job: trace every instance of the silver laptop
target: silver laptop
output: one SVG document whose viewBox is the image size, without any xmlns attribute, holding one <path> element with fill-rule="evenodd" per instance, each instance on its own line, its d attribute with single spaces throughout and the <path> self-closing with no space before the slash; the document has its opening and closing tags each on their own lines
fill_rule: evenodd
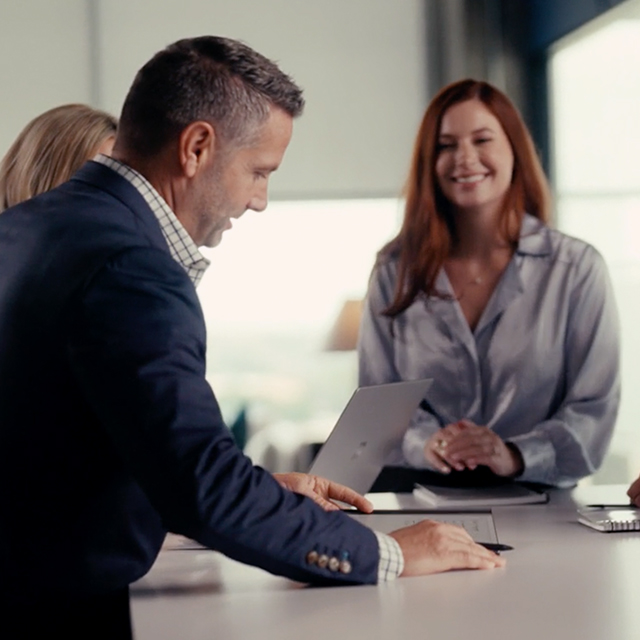
<svg viewBox="0 0 640 640">
<path fill-rule="evenodd" d="M 363 494 L 369 491 L 384 465 L 390 451 L 399 445 L 408 426 L 432 380 L 406 381 L 358 388 L 352 396 L 331 433 L 312 463 L 309 473 L 314 474 L 345 485 Z"/>
</svg>

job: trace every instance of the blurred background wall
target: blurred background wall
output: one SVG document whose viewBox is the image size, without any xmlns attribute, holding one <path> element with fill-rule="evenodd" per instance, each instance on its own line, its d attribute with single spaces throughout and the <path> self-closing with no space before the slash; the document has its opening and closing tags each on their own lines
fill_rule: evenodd
<svg viewBox="0 0 640 640">
<path fill-rule="evenodd" d="M 28 118 L 59 102 L 76 100 L 90 103 L 117 114 L 137 69 L 162 47 L 180 38 L 210 33 L 241 39 L 276 61 L 304 87 L 308 103 L 305 116 L 299 120 L 284 170 L 273 178 L 273 197 L 281 200 L 396 196 L 408 163 L 407 153 L 426 101 L 425 10 L 422 0 L 324 0 L 320 3 L 291 0 L 4 0 L 0 5 L 0 73 L 4 82 L 3 121 L 0 125 L 0 147 L 5 148 Z"/>
</svg>

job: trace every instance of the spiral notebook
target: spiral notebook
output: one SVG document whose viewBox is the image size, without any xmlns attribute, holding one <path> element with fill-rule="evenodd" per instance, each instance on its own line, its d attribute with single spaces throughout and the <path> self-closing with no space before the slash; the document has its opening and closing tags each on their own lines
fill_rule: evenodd
<svg viewBox="0 0 640 640">
<path fill-rule="evenodd" d="M 607 508 L 586 508 L 578 509 L 578 522 L 601 532 L 625 532 L 640 531 L 640 508 Z"/>
</svg>

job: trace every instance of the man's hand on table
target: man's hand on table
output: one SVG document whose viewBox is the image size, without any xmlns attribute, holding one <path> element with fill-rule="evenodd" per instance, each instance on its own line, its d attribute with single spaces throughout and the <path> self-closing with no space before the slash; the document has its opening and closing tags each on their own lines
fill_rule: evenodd
<svg viewBox="0 0 640 640">
<path fill-rule="evenodd" d="M 446 523 L 425 520 L 395 531 L 390 534 L 398 543 L 404 557 L 404 567 L 403 576 L 412 576 L 432 574 L 455 569 L 490 569 L 505 566 L 505 560 L 493 552 L 475 543 L 469 534 L 461 527 Z M 307 496 L 327 511 L 340 509 L 334 500 L 349 504 L 368 514 L 373 510 L 373 506 L 366 498 L 349 488 L 321 477 L 302 473 L 274 473 L 274 478 L 286 489 Z"/>
<path fill-rule="evenodd" d="M 395 531 L 390 534 L 399 544 L 403 552 L 405 565 L 402 576 L 414 576 L 432 574 L 457 569 L 491 569 L 505 566 L 505 560 L 493 552 L 475 543 L 469 534 L 460 526 L 428 520 L 423 520 L 413 525 Z"/>
<path fill-rule="evenodd" d="M 337 500 L 355 507 L 364 513 L 369 513 L 373 510 L 373 506 L 364 496 L 345 486 L 314 475 L 299 473 L 273 473 L 274 477 L 284 488 L 296 493 L 309 497 L 320 506 L 327 511 L 337 510 L 341 507 L 333 501 Z"/>
</svg>

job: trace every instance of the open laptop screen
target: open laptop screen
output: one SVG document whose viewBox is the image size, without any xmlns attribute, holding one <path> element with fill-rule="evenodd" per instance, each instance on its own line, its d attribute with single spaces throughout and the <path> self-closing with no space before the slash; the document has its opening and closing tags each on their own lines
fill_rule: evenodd
<svg viewBox="0 0 640 640">
<path fill-rule="evenodd" d="M 412 418 L 432 381 L 432 379 L 398 382 L 357 388 L 349 401 L 328 438 L 313 461 L 309 472 L 348 486 L 362 494 L 368 492 L 384 465 L 390 451 L 398 446 Z"/>
</svg>

